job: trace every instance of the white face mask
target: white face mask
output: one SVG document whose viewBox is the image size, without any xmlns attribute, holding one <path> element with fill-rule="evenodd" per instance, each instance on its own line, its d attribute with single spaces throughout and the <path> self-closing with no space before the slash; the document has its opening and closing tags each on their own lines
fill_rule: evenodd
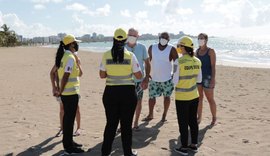
<svg viewBox="0 0 270 156">
<path fill-rule="evenodd" d="M 168 42 L 169 41 L 163 38 L 160 38 L 160 39 L 159 43 L 163 46 L 167 45 Z"/>
<path fill-rule="evenodd" d="M 198 43 L 200 47 L 201 46 L 205 45 L 206 42 L 205 39 L 198 39 Z"/>
<path fill-rule="evenodd" d="M 74 52 L 74 55 L 78 55 L 78 52 Z"/>
<path fill-rule="evenodd" d="M 131 44 L 135 44 L 137 40 L 137 38 L 133 36 L 128 36 L 127 41 L 127 42 Z"/>
</svg>

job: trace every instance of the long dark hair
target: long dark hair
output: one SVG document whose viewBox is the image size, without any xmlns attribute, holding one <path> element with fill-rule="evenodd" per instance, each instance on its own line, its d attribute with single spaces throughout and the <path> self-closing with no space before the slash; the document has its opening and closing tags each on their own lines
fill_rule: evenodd
<svg viewBox="0 0 270 156">
<path fill-rule="evenodd" d="M 65 50 L 68 50 L 69 48 L 69 43 L 68 45 L 64 45 L 63 41 L 60 41 L 60 42 L 56 55 L 55 60 L 55 64 L 57 68 L 59 68 L 61 63 L 61 60 L 64 54 Z"/>
<path fill-rule="evenodd" d="M 193 50 L 195 49 L 188 47 L 184 46 L 186 52 L 192 57 L 194 56 L 194 51 Z"/>
<path fill-rule="evenodd" d="M 127 39 L 120 41 L 115 40 L 117 39 L 113 39 L 113 46 L 111 50 L 111 53 L 113 58 L 113 62 L 118 63 L 116 62 L 122 63 L 124 59 L 124 48 L 126 40 Z"/>
</svg>

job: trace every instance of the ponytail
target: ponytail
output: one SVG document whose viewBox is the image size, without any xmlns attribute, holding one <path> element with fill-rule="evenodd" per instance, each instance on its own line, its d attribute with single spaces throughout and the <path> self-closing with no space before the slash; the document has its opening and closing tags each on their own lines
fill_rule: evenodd
<svg viewBox="0 0 270 156">
<path fill-rule="evenodd" d="M 111 53 L 113 58 L 113 62 L 116 63 L 122 63 L 124 59 L 124 51 L 125 41 L 127 40 L 117 41 L 114 39 L 113 40 L 113 46 L 111 50 Z"/>
<path fill-rule="evenodd" d="M 192 57 L 194 56 L 194 53 L 193 48 L 188 47 L 184 47 L 186 51 L 188 54 L 189 55 Z"/>
<path fill-rule="evenodd" d="M 55 64 L 57 68 L 59 68 L 61 63 L 61 60 L 64 54 L 65 48 L 65 46 L 63 42 L 64 41 L 60 41 L 60 42 L 56 55 L 55 60 Z"/>
</svg>

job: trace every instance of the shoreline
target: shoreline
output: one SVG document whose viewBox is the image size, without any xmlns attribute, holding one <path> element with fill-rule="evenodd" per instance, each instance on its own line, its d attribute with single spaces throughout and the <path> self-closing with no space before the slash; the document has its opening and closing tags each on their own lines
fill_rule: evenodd
<svg viewBox="0 0 270 156">
<path fill-rule="evenodd" d="M 259 68 L 266 69 L 270 68 L 270 63 L 265 64 L 261 63 L 257 63 L 243 62 L 240 61 L 238 62 L 234 60 L 218 60 L 217 58 L 217 65 L 222 66 L 234 67 L 251 68 Z M 105 52 L 97 51 L 93 51 L 89 49 L 85 49 L 84 46 L 81 51 L 95 53 L 99 53 L 103 54 Z M 55 48 L 53 47 L 44 47 L 40 46 L 43 48 Z M 216 55 L 218 55 L 217 53 Z"/>
</svg>

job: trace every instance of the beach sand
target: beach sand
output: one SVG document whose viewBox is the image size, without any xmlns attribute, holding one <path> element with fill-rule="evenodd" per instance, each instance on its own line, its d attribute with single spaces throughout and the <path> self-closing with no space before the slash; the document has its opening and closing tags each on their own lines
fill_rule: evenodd
<svg viewBox="0 0 270 156">
<path fill-rule="evenodd" d="M 54 137 L 59 129 L 59 104 L 52 95 L 49 73 L 52 66 L 53 66 L 56 49 L 51 48 L 29 47 L 18 47 L 14 48 L 0 48 L 0 66 L 1 70 L 0 79 L 1 85 L 0 108 L 0 155 L 6 155 L 10 156 L 15 155 L 25 156 L 48 155 L 58 155 L 62 153 L 63 149 L 61 141 L 62 137 Z M 199 150 L 196 155 L 216 156 L 225 155 L 229 156 L 236 155 L 255 155 L 266 156 L 270 154 L 270 70 L 266 69 L 217 66 L 215 97 L 217 105 L 217 125 L 211 128 L 209 125 L 211 121 L 211 116 L 208 104 L 205 100 L 204 105 L 202 122 L 199 127 Z M 83 144 L 85 150 L 92 150 L 80 155 L 90 155 L 97 156 L 101 155 L 100 151 L 103 138 L 103 132 L 105 124 L 105 115 L 102 101 L 102 97 L 105 81 L 100 79 L 98 74 L 100 61 L 103 54 L 80 51 L 79 55 L 81 59 L 84 74 L 81 79 L 81 99 L 79 104 L 81 113 L 81 120 L 82 134 L 74 139 L 75 141 Z M 179 145 L 179 133 L 175 107 L 174 96 L 172 96 L 172 101 L 167 117 L 168 121 L 163 124 L 159 122 L 161 118 L 163 109 L 163 98 L 158 98 L 154 113 L 154 119 L 148 123 L 141 122 L 140 131 L 133 133 L 133 148 L 138 151 L 139 156 L 174 156 L 179 155 L 172 150 Z M 122 155 L 121 138 L 119 133 L 115 139 L 113 146 L 113 156 Z M 147 115 L 148 111 L 148 91 L 145 91 L 141 119 Z"/>
</svg>

